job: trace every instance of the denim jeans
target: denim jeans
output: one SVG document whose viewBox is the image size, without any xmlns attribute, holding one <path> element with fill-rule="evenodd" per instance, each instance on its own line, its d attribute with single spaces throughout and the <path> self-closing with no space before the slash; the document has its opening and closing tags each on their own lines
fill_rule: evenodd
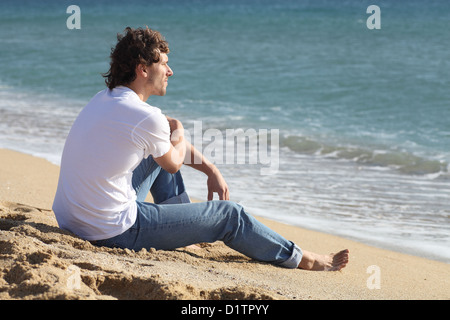
<svg viewBox="0 0 450 320">
<path fill-rule="evenodd" d="M 187 246 L 196 243 L 222 241 L 231 248 L 255 260 L 267 262 L 289 268 L 296 268 L 300 262 L 302 255 L 301 249 L 292 242 L 287 240 L 261 223 L 245 212 L 244 208 L 238 204 L 231 201 L 218 200 L 196 203 L 190 203 L 189 198 L 186 193 L 181 173 L 170 174 L 161 168 L 150 156 L 143 160 L 139 166 L 134 170 L 132 182 L 137 194 L 137 219 L 133 226 L 123 233 L 112 238 L 95 241 L 95 245 L 133 249 L 137 251 L 143 248 L 151 248 L 169 250 Z M 144 202 L 149 190 L 153 197 L 154 203 Z"/>
</svg>

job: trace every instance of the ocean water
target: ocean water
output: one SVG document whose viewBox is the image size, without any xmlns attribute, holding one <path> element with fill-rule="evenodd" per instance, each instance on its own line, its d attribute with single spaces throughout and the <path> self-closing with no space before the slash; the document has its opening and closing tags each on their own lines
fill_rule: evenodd
<svg viewBox="0 0 450 320">
<path fill-rule="evenodd" d="M 257 1 L 252 0 L 208 1 L 169 0 L 165 1 L 88 1 L 84 0 L 64 1 L 1 0 L 0 5 L 0 147 L 13 149 L 40 156 L 58 164 L 66 136 L 75 117 L 92 96 L 105 87 L 101 74 L 108 69 L 110 48 L 116 43 L 116 34 L 126 27 L 146 26 L 161 31 L 170 44 L 169 63 L 174 72 L 165 97 L 150 97 L 148 102 L 183 122 L 194 144 L 210 155 L 225 177 L 231 190 L 231 199 L 244 205 L 251 213 L 287 223 L 339 235 L 373 245 L 450 263 L 450 3 L 446 0 L 421 1 L 301 0 Z M 206 177 L 186 167 L 183 171 L 190 196 L 206 200 Z M 371 3 L 380 7 L 380 29 L 369 29 L 366 23 L 371 14 L 366 10 Z M 66 23 L 72 13 L 65 10 L 74 3 L 80 7 L 80 29 L 69 29 Z"/>
</svg>

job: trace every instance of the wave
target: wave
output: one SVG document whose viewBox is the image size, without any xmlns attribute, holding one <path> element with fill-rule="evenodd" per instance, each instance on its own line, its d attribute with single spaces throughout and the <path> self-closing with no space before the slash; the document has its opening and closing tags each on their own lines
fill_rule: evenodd
<svg viewBox="0 0 450 320">
<path fill-rule="evenodd" d="M 293 135 L 280 137 L 280 147 L 286 147 L 290 150 L 296 153 L 320 156 L 330 158 L 352 161 L 365 165 L 392 168 L 402 173 L 408 174 L 421 175 L 444 174 L 449 172 L 449 163 L 443 160 L 430 159 L 405 151 L 390 150 L 389 148 L 382 148 L 370 149 L 369 147 L 353 146 L 341 146 L 328 144 L 308 137 Z"/>
</svg>

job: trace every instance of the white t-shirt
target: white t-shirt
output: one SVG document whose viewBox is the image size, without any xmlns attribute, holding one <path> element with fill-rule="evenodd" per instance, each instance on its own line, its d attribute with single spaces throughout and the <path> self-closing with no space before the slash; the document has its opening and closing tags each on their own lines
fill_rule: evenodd
<svg viewBox="0 0 450 320">
<path fill-rule="evenodd" d="M 100 92 L 86 105 L 73 124 L 66 141 L 62 157 L 58 186 L 53 205 L 53 209 L 60 227 L 70 231 L 87 240 L 97 240 L 106 239 L 121 234 L 134 224 L 137 212 L 136 194 L 132 186 L 132 172 L 143 159 L 151 155 L 156 158 L 165 154 L 170 148 L 170 128 L 166 117 L 162 114 L 161 110 L 142 101 L 135 92 L 128 88 L 121 86 L 112 90 L 106 89 Z"/>
</svg>

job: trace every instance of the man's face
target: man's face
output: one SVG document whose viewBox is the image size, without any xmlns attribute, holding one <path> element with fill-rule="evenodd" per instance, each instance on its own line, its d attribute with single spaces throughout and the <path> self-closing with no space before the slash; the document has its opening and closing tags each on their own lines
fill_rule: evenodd
<svg viewBox="0 0 450 320">
<path fill-rule="evenodd" d="M 168 78 L 173 75 L 173 71 L 171 69 L 168 65 L 168 57 L 166 53 L 161 53 L 159 62 L 152 64 L 147 70 L 149 76 L 147 80 L 147 86 L 151 94 L 152 95 L 156 95 L 163 96 L 166 94 L 166 90 L 168 83 Z"/>
</svg>

